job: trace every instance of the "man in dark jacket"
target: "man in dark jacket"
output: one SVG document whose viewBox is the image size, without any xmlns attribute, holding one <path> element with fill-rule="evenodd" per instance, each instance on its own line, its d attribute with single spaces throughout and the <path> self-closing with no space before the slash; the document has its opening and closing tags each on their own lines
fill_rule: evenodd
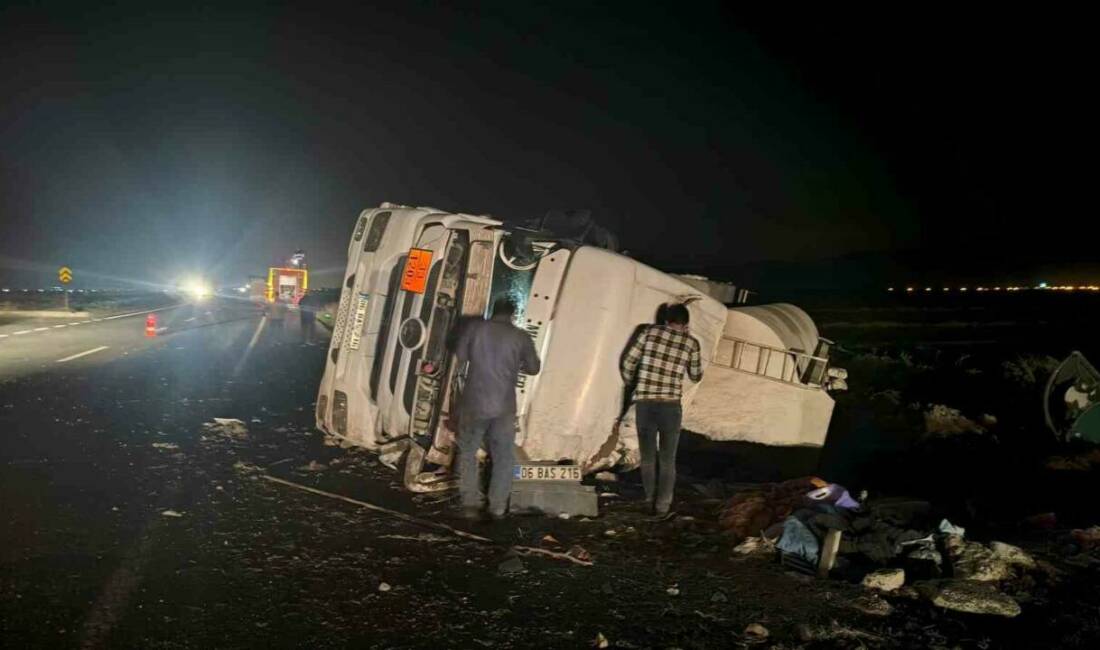
<svg viewBox="0 0 1100 650">
<path fill-rule="evenodd" d="M 503 298 L 494 303 L 492 319 L 471 322 L 465 328 L 456 347 L 458 367 L 468 363 L 465 383 L 459 403 L 459 424 L 457 467 L 463 510 L 468 517 L 476 516 L 481 506 L 481 495 L 478 486 L 477 452 L 486 441 L 492 465 L 488 498 L 489 515 L 495 518 L 502 517 L 506 510 L 512 482 L 516 417 L 516 387 L 519 374 L 535 375 L 540 371 L 540 362 L 531 337 L 512 323 L 516 308 L 511 299 Z"/>
</svg>

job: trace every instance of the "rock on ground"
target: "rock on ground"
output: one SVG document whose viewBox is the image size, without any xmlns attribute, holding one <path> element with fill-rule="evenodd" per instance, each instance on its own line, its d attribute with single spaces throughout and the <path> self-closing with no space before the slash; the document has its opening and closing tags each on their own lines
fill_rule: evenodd
<svg viewBox="0 0 1100 650">
<path fill-rule="evenodd" d="M 941 436 L 945 437 L 962 434 L 985 434 L 986 428 L 962 415 L 960 411 L 946 406 L 936 404 L 924 413 L 926 432 L 928 436 Z"/>
<path fill-rule="evenodd" d="M 948 535 L 945 541 L 945 549 L 951 561 L 954 576 L 959 579 L 986 582 L 993 582 L 1007 579 L 1013 575 L 1012 566 L 1004 558 L 996 556 L 994 552 L 979 543 L 967 541 L 958 536 Z"/>
<path fill-rule="evenodd" d="M 893 611 L 893 607 L 884 599 L 876 593 L 871 593 L 858 596 L 851 601 L 851 607 L 857 611 L 870 616 L 889 616 Z"/>
<path fill-rule="evenodd" d="M 1024 551 L 1016 546 L 1001 542 L 994 541 L 990 543 L 990 549 L 994 556 L 1010 565 L 1020 567 L 1026 569 L 1032 569 L 1036 568 L 1036 561 Z"/>
<path fill-rule="evenodd" d="M 889 568 L 874 571 L 866 575 L 862 581 L 862 585 L 867 588 L 889 592 L 897 589 L 904 585 L 905 579 L 905 570 L 898 568 Z"/>
<path fill-rule="evenodd" d="M 917 588 L 924 595 L 936 606 L 946 609 L 966 613 L 1014 617 L 1020 614 L 1021 610 L 1019 604 L 1009 596 L 1001 592 L 991 585 L 973 580 L 950 580 L 918 583 Z"/>
</svg>

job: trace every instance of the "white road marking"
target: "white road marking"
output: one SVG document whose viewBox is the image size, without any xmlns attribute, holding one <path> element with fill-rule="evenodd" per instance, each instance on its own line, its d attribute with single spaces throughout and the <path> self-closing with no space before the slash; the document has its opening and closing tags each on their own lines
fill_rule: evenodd
<svg viewBox="0 0 1100 650">
<path fill-rule="evenodd" d="M 61 324 L 53 326 L 54 329 L 67 327 L 67 325 L 65 324 Z"/>
<path fill-rule="evenodd" d="M 101 346 L 82 352 L 57 360 L 56 363 L 61 363 L 70 361 L 88 355 L 96 353 L 109 348 L 109 346 Z"/>
<path fill-rule="evenodd" d="M 68 325 L 73 326 L 79 325 L 82 323 L 78 322 L 73 322 L 68 324 Z"/>
<path fill-rule="evenodd" d="M 13 333 L 13 335 L 21 335 L 29 333 L 33 330 L 21 330 L 23 331 L 18 331 Z"/>
<path fill-rule="evenodd" d="M 184 323 L 185 322 L 190 322 L 195 320 L 197 318 L 195 317 L 190 317 L 192 318 L 185 319 Z"/>
<path fill-rule="evenodd" d="M 50 328 L 46 327 L 38 327 L 40 328 L 36 328 L 32 331 L 38 332 L 39 331 L 46 331 Z"/>
<path fill-rule="evenodd" d="M 0 338 L 6 338 L 10 335 L 4 334 L 0 334 Z"/>
</svg>

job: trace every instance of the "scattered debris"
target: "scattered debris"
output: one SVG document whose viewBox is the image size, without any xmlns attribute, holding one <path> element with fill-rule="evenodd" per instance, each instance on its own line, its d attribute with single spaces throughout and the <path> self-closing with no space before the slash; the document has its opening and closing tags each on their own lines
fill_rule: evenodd
<svg viewBox="0 0 1100 650">
<path fill-rule="evenodd" d="M 178 450 L 179 446 L 174 443 L 153 443 L 152 446 L 154 448 L 164 450 Z"/>
<path fill-rule="evenodd" d="M 962 415 L 960 411 L 940 404 L 931 405 L 929 410 L 924 413 L 926 436 L 948 437 L 963 434 L 986 434 L 986 428 Z"/>
<path fill-rule="evenodd" d="M 769 630 L 760 623 L 752 623 L 746 627 L 743 633 L 751 642 L 762 642 L 770 636 Z"/>
<path fill-rule="evenodd" d="M 828 627 L 802 623 L 797 626 L 797 632 L 800 639 L 804 642 L 818 642 L 838 640 L 846 640 L 860 642 L 867 642 L 882 643 L 886 639 L 877 635 L 843 626 L 834 621 Z"/>
<path fill-rule="evenodd" d="M 733 552 L 738 555 L 757 555 L 772 554 L 776 551 L 775 543 L 761 536 L 747 538 L 733 549 Z"/>
<path fill-rule="evenodd" d="M 1058 471 L 1079 471 L 1086 472 L 1100 467 L 1100 449 L 1092 449 L 1087 452 L 1072 456 L 1055 456 L 1048 459 L 1045 464 L 1047 469 Z"/>
<path fill-rule="evenodd" d="M 162 516 L 174 518 L 178 518 L 183 517 L 183 514 L 174 510 L 168 509 L 170 510 L 165 510 L 160 513 Z"/>
<path fill-rule="evenodd" d="M 263 472 L 263 469 L 256 465 L 242 461 L 238 461 L 234 463 L 233 468 L 238 472 L 246 475 L 251 474 L 255 474 Z"/>
<path fill-rule="evenodd" d="M 815 536 L 800 519 L 792 516 L 787 518 L 783 524 L 783 533 L 776 546 L 784 553 L 794 555 L 810 563 L 817 564 L 820 550 L 819 542 Z"/>
<path fill-rule="evenodd" d="M 869 616 L 889 616 L 893 611 L 893 607 L 884 599 L 876 593 L 869 593 L 858 596 L 852 600 L 850 604 L 853 609 Z"/>
<path fill-rule="evenodd" d="M 677 585 L 673 585 L 666 590 L 667 595 L 675 597 L 680 595 L 680 590 Z"/>
<path fill-rule="evenodd" d="M 594 647 L 602 649 L 608 648 L 610 644 L 609 640 L 601 633 L 597 633 L 597 635 L 593 642 Z"/>
<path fill-rule="evenodd" d="M 724 603 L 728 602 L 728 598 L 722 590 L 716 590 L 712 595 L 710 601 L 713 603 Z"/>
<path fill-rule="evenodd" d="M 786 519 L 806 497 L 805 495 L 812 490 L 829 485 L 817 477 L 807 477 L 740 490 L 728 500 L 720 516 L 720 524 L 733 534 L 734 542 L 738 543 L 744 539 Z"/>
<path fill-rule="evenodd" d="M 565 554 L 581 562 L 590 563 L 592 559 L 591 554 L 584 548 L 578 545 L 573 545 Z"/>
<path fill-rule="evenodd" d="M 248 434 L 248 430 L 246 424 L 241 420 L 233 418 L 214 418 L 212 422 L 205 423 L 203 427 L 207 432 L 232 438 L 239 439 L 246 438 Z"/>
<path fill-rule="evenodd" d="M 896 590 L 903 586 L 905 581 L 905 570 L 899 569 L 880 569 L 866 575 L 862 581 L 862 585 L 867 588 L 887 592 Z"/>
<path fill-rule="evenodd" d="M 416 541 L 428 543 L 438 543 L 451 541 L 450 538 L 431 533 L 425 532 L 414 536 L 410 535 L 394 534 L 380 535 L 378 539 L 392 539 L 399 540 Z"/>
<path fill-rule="evenodd" d="M 503 575 L 513 575 L 521 573 L 525 571 L 525 565 L 519 557 L 511 556 L 498 565 L 498 572 Z"/>
<path fill-rule="evenodd" d="M 554 537 L 554 536 L 550 534 L 546 534 L 541 538 L 540 543 L 549 546 L 560 546 L 561 542 Z"/>
<path fill-rule="evenodd" d="M 1036 561 L 1028 554 L 1019 547 L 998 541 L 990 542 L 989 547 L 994 557 L 1005 562 L 1009 565 L 1029 570 L 1036 568 Z"/>
<path fill-rule="evenodd" d="M 392 587 L 388 583 L 384 582 L 380 582 L 378 586 L 378 591 L 383 593 L 391 591 Z"/>
<path fill-rule="evenodd" d="M 1076 543 L 1083 549 L 1087 551 L 1095 549 L 1100 549 L 1100 525 L 1084 529 L 1075 529 L 1071 531 L 1071 536 Z"/>
<path fill-rule="evenodd" d="M 946 519 L 943 519 L 938 526 L 938 531 L 943 534 L 950 535 L 956 535 L 960 537 L 965 537 L 965 528 L 956 526 Z"/>
<path fill-rule="evenodd" d="M 315 460 L 311 460 L 308 464 L 296 468 L 296 471 L 303 472 L 316 472 L 328 470 L 328 466 Z"/>
<path fill-rule="evenodd" d="M 495 541 L 489 538 L 464 531 L 442 523 L 413 516 L 356 499 L 299 484 L 266 474 L 263 474 L 263 479 L 289 487 L 328 498 L 343 501 L 411 523 L 427 528 L 442 530 L 461 538 L 482 543 L 496 545 Z M 583 566 L 590 566 L 594 564 L 589 553 L 579 546 L 574 546 L 567 554 L 539 548 L 517 545 L 511 547 L 511 551 L 527 555 L 540 555 L 568 561 Z M 583 556 L 573 551 L 577 548 Z"/>
<path fill-rule="evenodd" d="M 1021 610 L 1017 602 L 991 585 L 971 580 L 924 581 L 915 585 L 918 591 L 935 605 L 945 609 L 968 613 L 1014 617 L 1020 614 Z"/>
<path fill-rule="evenodd" d="M 1013 575 L 1010 564 L 1005 559 L 995 556 L 993 552 L 980 543 L 967 541 L 955 535 L 948 535 L 944 541 L 944 547 L 950 559 L 954 577 L 961 579 L 982 582 L 994 582 L 1003 580 Z"/>
</svg>

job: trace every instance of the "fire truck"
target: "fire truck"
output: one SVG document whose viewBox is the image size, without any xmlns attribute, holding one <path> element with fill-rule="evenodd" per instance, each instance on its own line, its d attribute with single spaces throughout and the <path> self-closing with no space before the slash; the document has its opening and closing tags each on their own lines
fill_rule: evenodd
<svg viewBox="0 0 1100 650">
<path fill-rule="evenodd" d="M 296 305 L 308 289 L 308 271 L 303 253 L 299 249 L 288 261 L 287 266 L 269 268 L 267 277 L 265 298 L 268 303 L 278 302 Z"/>
</svg>

